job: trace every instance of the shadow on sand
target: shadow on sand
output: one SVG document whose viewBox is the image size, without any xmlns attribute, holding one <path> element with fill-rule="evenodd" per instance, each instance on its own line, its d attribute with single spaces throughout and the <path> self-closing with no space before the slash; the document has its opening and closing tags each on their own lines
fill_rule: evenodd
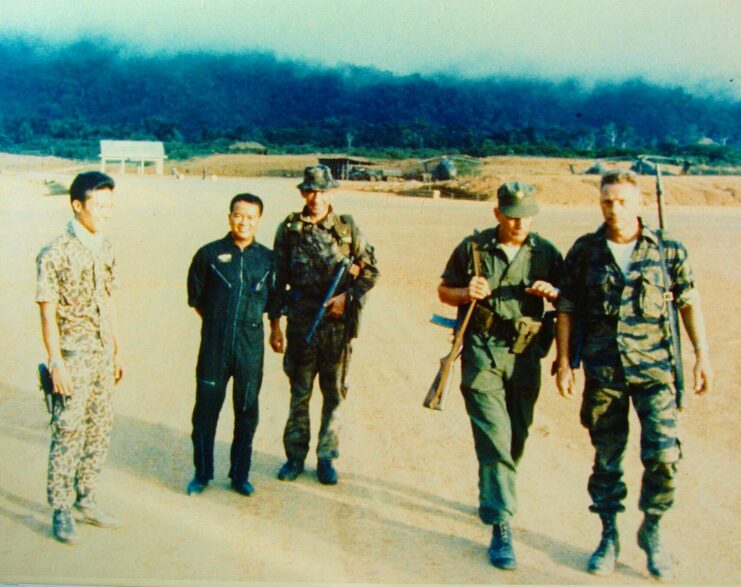
<svg viewBox="0 0 741 587">
<path fill-rule="evenodd" d="M 378 569 L 380 560 L 386 569 L 376 580 L 383 580 L 394 572 L 422 581 L 451 582 L 489 579 L 495 571 L 489 566 L 486 554 L 487 531 L 482 527 L 481 542 L 431 529 L 435 519 L 441 519 L 440 527 L 447 527 L 451 521 L 481 527 L 475 508 L 439 496 L 415 487 L 355 473 L 344 473 L 338 486 L 329 488 L 318 485 L 314 470 L 310 468 L 294 483 L 279 482 L 274 476 L 283 461 L 282 456 L 255 451 L 250 479 L 256 487 L 256 494 L 247 501 L 233 492 L 220 490 L 228 487 L 228 480 L 217 478 L 202 496 L 228 509 L 248 502 L 250 514 L 274 524 L 300 528 L 303 534 L 334 543 L 342 549 L 354 551 Z M 117 415 L 107 467 L 114 467 L 183 495 L 192 472 L 192 449 L 189 435 L 165 424 L 148 422 L 126 415 Z M 547 553 L 556 565 L 581 571 L 588 553 L 545 535 L 526 530 L 516 530 L 515 540 Z M 50 536 L 47 505 L 0 490 L 0 497 L 27 510 L 30 514 L 22 514 L 0 507 L 0 514 L 24 525 L 43 536 Z M 24 431 L 22 426 L 0 426 L 0 434 L 13 436 L 34 444 L 47 445 L 48 437 L 32 427 Z M 527 568 L 528 581 L 552 582 L 560 580 L 558 572 Z M 229 444 L 217 440 L 215 452 L 217 468 L 228 468 Z M 409 514 L 423 514 L 426 528 L 408 522 Z M 264 494 L 270 499 L 259 499 Z"/>
</svg>

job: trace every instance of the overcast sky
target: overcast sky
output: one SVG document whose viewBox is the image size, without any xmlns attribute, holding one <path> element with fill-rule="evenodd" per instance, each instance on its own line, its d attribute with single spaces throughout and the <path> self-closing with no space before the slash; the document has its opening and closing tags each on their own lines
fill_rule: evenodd
<svg viewBox="0 0 741 587">
<path fill-rule="evenodd" d="M 388 0 L 0 0 L 0 33 L 29 34 L 51 41 L 68 41 L 87 35 L 102 35 L 148 52 L 194 49 L 236 50 L 259 49 L 274 51 L 277 56 L 310 60 L 329 65 L 341 62 L 374 67 L 398 73 L 456 72 L 467 77 L 494 74 L 525 75 L 559 79 L 572 76 L 589 81 L 640 76 L 661 83 L 680 84 L 693 88 L 700 85 L 741 98 L 741 0 Z"/>
</svg>

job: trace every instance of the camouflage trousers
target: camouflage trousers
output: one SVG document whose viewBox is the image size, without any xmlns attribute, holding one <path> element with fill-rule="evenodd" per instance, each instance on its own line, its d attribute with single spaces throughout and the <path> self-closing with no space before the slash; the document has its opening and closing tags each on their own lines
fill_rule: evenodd
<svg viewBox="0 0 741 587">
<path fill-rule="evenodd" d="M 113 362 L 110 354 L 103 352 L 85 352 L 65 357 L 66 368 L 72 380 L 72 395 L 65 397 L 64 407 L 56 401 L 51 426 L 51 439 L 47 483 L 47 499 L 53 509 L 70 509 L 78 497 L 90 496 L 94 494 L 101 469 L 107 457 L 113 420 L 112 398 L 113 380 Z"/>
<path fill-rule="evenodd" d="M 339 434 L 341 426 L 340 409 L 347 394 L 347 387 L 344 380 L 351 354 L 350 344 L 344 342 L 344 323 L 325 321 L 317 330 L 311 344 L 306 344 L 303 339 L 308 324 L 289 320 L 287 331 L 287 347 L 284 359 L 284 370 L 290 381 L 291 396 L 289 414 L 283 437 L 284 449 L 288 458 L 304 462 L 309 449 L 310 437 L 310 423 L 309 406 L 315 378 L 319 375 L 319 385 L 323 398 L 317 452 L 318 458 L 337 458 L 339 454 Z"/>
<path fill-rule="evenodd" d="M 628 421 L 630 402 L 632 401 L 641 425 L 640 452 L 644 470 L 638 509 L 650 514 L 661 515 L 672 506 L 674 500 L 677 465 L 681 457 L 680 445 L 677 435 L 677 412 L 674 389 L 671 384 L 659 383 L 635 385 L 613 381 L 609 386 L 591 379 L 587 379 L 581 409 L 581 422 L 589 431 L 595 454 L 593 470 L 588 483 L 588 490 L 593 502 L 589 509 L 594 512 L 624 512 L 623 500 L 627 495 L 627 489 L 623 479 L 622 461 L 628 438 L 629 425 Z"/>
</svg>

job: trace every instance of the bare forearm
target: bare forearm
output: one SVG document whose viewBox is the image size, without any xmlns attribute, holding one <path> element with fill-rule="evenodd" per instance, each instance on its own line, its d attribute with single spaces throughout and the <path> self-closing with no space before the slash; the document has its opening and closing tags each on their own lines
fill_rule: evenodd
<svg viewBox="0 0 741 587">
<path fill-rule="evenodd" d="M 438 286 L 438 296 L 441 302 L 456 307 L 471 302 L 471 298 L 467 287 L 454 287 L 443 283 Z"/>
<path fill-rule="evenodd" d="M 557 362 L 559 365 L 564 364 L 564 365 L 569 364 L 569 347 L 572 324 L 572 317 L 570 313 L 562 312 L 558 312 L 557 316 L 556 331 L 556 336 Z"/>
<path fill-rule="evenodd" d="M 114 353 L 118 354 L 120 350 L 120 342 L 119 327 L 117 309 L 112 296 L 108 298 L 110 310 L 112 326 L 112 330 L 114 347 Z"/>
<path fill-rule="evenodd" d="M 687 304 L 680 309 L 683 324 L 696 352 L 701 351 L 707 352 L 708 348 L 706 333 L 705 319 L 701 308 L 699 304 Z"/>
<path fill-rule="evenodd" d="M 49 361 L 62 359 L 60 344 L 60 335 L 56 319 L 56 304 L 48 302 L 43 302 L 39 304 L 40 312 L 42 337 Z"/>
</svg>

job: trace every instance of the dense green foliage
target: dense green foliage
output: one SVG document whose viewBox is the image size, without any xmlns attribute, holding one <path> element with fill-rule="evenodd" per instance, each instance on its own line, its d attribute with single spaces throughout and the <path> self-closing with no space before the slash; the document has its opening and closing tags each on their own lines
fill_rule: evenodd
<svg viewBox="0 0 741 587">
<path fill-rule="evenodd" d="M 430 155 L 444 151 L 475 155 L 524 154 L 575 156 L 607 156 L 648 151 L 671 155 L 689 155 L 711 162 L 737 163 L 741 146 L 741 102 L 691 94 L 681 88 L 654 85 L 638 79 L 586 87 L 573 80 L 560 82 L 493 77 L 471 80 L 437 76 L 398 76 L 377 70 L 347 66 L 329 69 L 276 58 L 269 53 L 184 53 L 148 56 L 92 39 L 54 48 L 27 39 L 0 39 L 0 149 L 87 158 L 97 158 L 99 139 L 153 139 L 165 141 L 171 159 L 226 150 L 231 141 L 254 140 L 268 145 L 272 152 L 305 152 L 315 150 L 348 150 L 360 154 L 393 157 Z M 703 137 L 711 138 L 714 144 L 697 145 Z"/>
</svg>

